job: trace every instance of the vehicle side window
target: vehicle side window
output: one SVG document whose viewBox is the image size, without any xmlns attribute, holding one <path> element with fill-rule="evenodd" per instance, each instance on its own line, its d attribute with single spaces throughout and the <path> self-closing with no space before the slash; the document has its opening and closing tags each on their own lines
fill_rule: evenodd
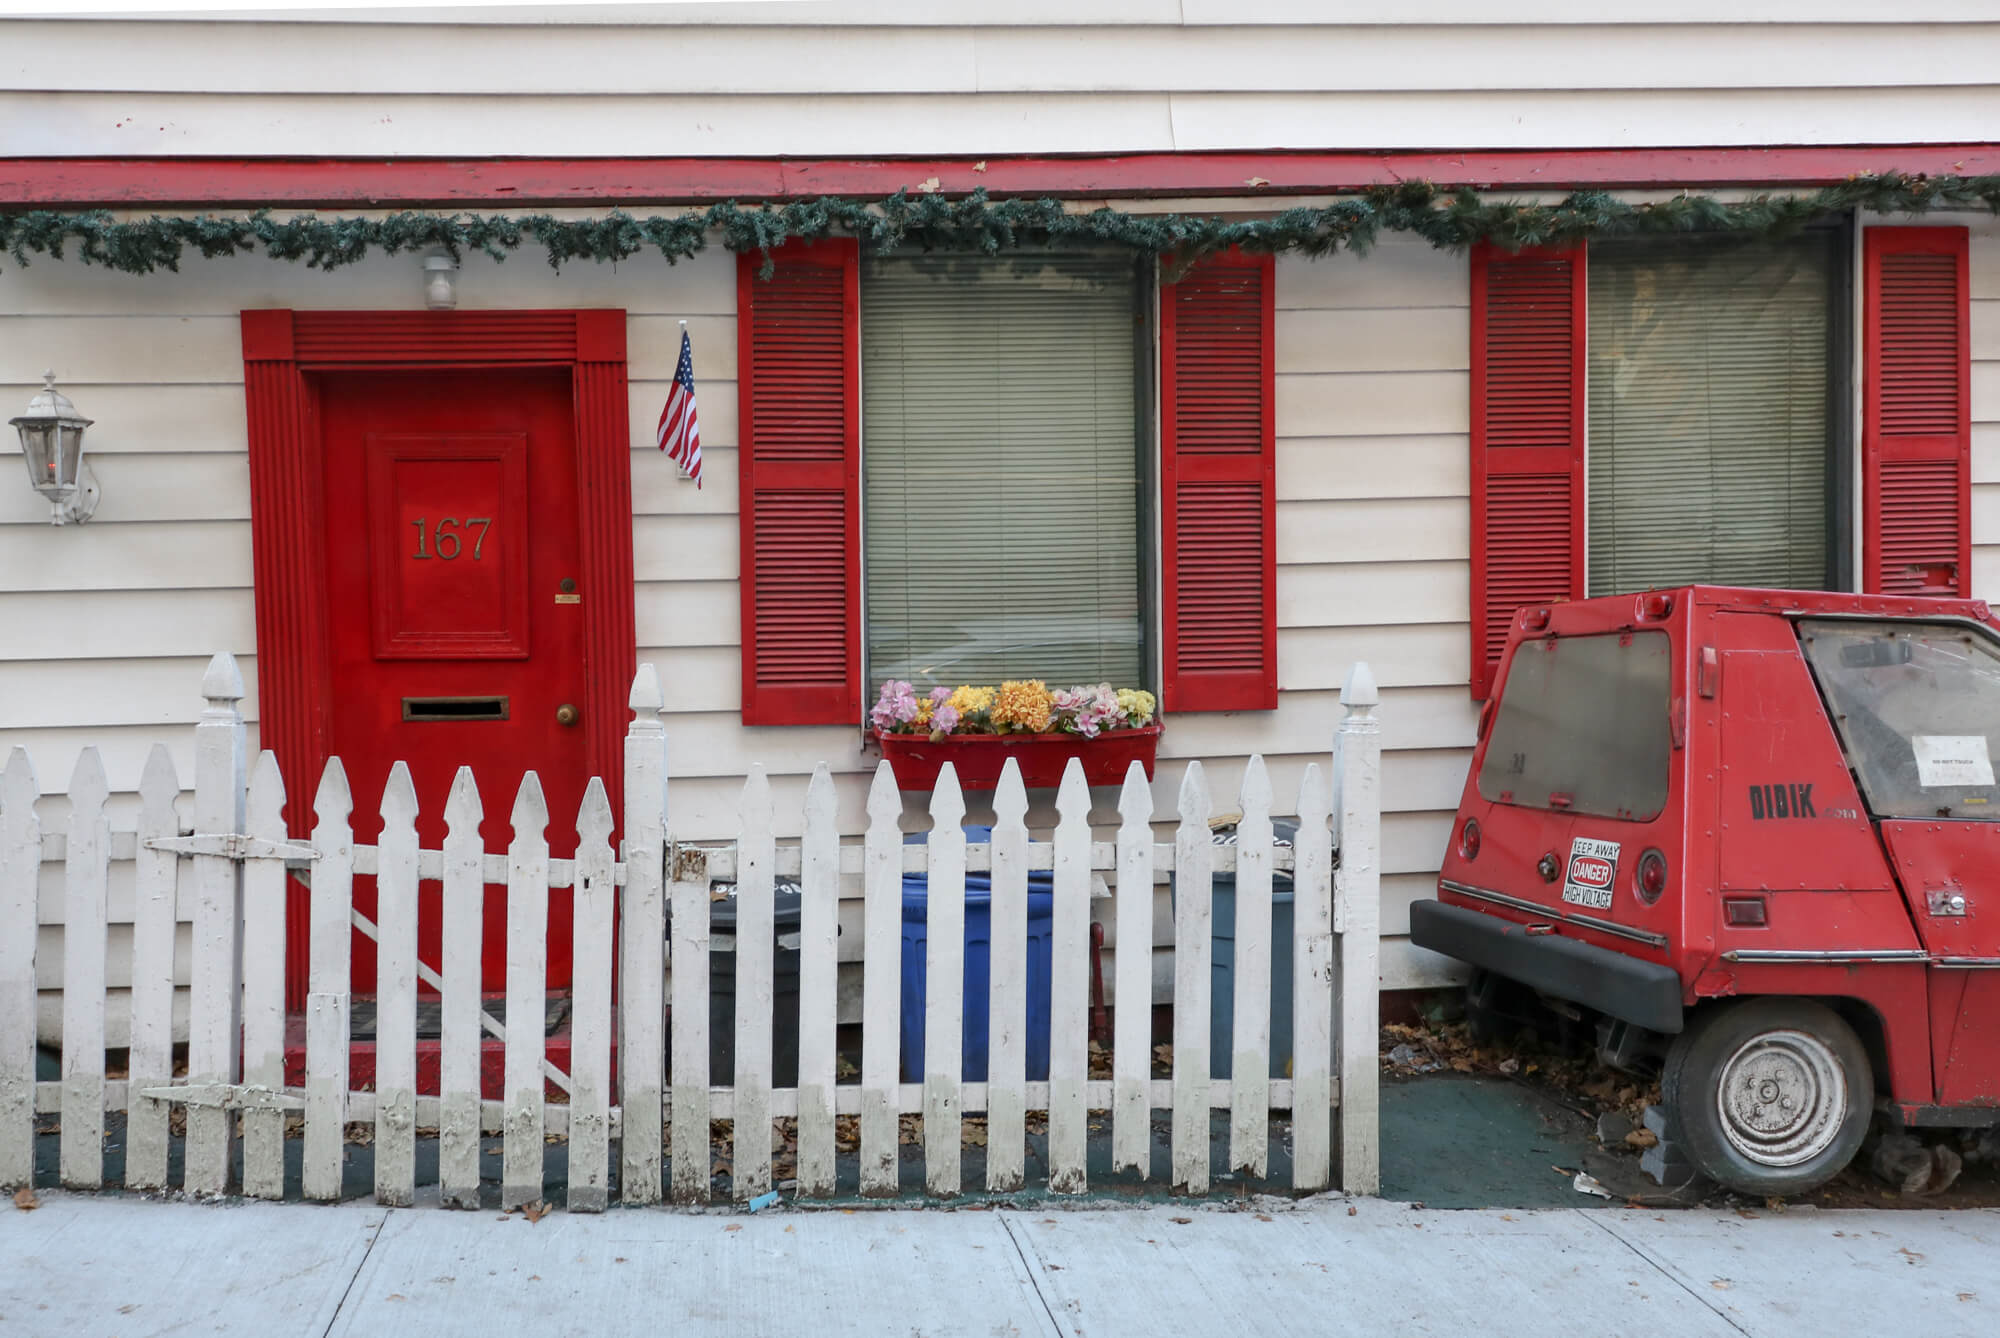
<svg viewBox="0 0 2000 1338">
<path fill-rule="evenodd" d="M 1866 802 L 1877 817 L 2000 820 L 2000 788 L 1995 785 L 1994 760 L 2000 753 L 2000 649 L 1992 637 L 1961 625 L 1886 621 L 1804 620 L 1799 627 L 1801 644 L 1825 697 Z"/>
<path fill-rule="evenodd" d="M 1669 785 L 1671 664 L 1669 638 L 1662 630 L 1630 633 L 1548 638 L 1518 645 L 1507 674 L 1478 777 L 1478 792 L 1489 801 L 1643 822 L 1657 816 L 1665 805 Z"/>
</svg>

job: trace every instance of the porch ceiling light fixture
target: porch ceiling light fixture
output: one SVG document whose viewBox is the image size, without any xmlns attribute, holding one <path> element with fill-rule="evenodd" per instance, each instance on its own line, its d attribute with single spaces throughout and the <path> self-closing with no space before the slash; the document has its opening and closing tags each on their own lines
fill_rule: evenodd
<svg viewBox="0 0 2000 1338">
<path fill-rule="evenodd" d="M 439 252 L 427 255 L 423 261 L 423 290 L 426 307 L 432 310 L 454 310 L 457 304 L 457 290 L 456 285 L 458 266 L 450 255 Z"/>
<path fill-rule="evenodd" d="M 44 388 L 31 399 L 27 413 L 9 420 L 18 433 L 33 488 L 51 502 L 51 524 L 86 521 L 94 512 L 100 496 L 98 482 L 83 457 L 83 432 L 93 421 L 82 417 L 69 399 L 56 389 L 52 370 L 43 374 Z"/>
</svg>

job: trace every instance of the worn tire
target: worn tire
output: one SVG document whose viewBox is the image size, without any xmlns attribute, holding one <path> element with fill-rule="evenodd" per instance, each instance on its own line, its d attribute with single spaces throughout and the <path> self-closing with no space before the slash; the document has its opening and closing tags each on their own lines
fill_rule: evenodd
<svg viewBox="0 0 2000 1338">
<path fill-rule="evenodd" d="M 1857 1152 L 1868 1128 L 1873 1104 L 1873 1075 L 1866 1051 L 1852 1029 L 1831 1008 L 1808 1000 L 1767 996 L 1699 1012 L 1669 1050 L 1661 1080 L 1669 1132 L 1695 1166 L 1717 1184 L 1744 1193 L 1768 1198 L 1812 1191 L 1842 1170 Z"/>
</svg>

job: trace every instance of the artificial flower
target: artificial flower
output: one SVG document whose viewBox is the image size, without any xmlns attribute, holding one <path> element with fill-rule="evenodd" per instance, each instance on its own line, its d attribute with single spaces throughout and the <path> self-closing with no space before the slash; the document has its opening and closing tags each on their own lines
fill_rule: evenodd
<svg viewBox="0 0 2000 1338">
<path fill-rule="evenodd" d="M 1037 733 L 1046 731 L 1049 727 L 1053 708 L 1053 695 L 1042 680 L 1010 680 L 1002 683 L 990 713 L 995 726 L 1010 726 L 1025 732 Z"/>
<path fill-rule="evenodd" d="M 888 731 L 898 724 L 908 723 L 917 716 L 917 704 L 911 683 L 900 680 L 888 680 L 883 686 L 877 702 L 870 714 L 871 721 L 878 730 Z"/>
<path fill-rule="evenodd" d="M 1154 694 L 1142 689 L 1120 689 L 1115 694 L 1118 707 L 1134 727 L 1142 726 L 1152 723 L 1156 710 L 1156 700 Z"/>
</svg>

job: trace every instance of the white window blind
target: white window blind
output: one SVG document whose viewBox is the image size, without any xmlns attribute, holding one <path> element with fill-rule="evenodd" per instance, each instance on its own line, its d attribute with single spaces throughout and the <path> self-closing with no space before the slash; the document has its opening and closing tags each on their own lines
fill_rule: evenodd
<svg viewBox="0 0 2000 1338">
<path fill-rule="evenodd" d="M 1829 368 L 1833 351 L 1831 299 L 1837 242 L 1832 234 L 1815 233 L 1777 241 L 1698 240 L 1592 243 L 1588 256 L 1588 591 L 1593 595 L 1696 582 L 1823 589 L 1829 582 Z"/>
<path fill-rule="evenodd" d="M 1052 254 L 1014 258 L 894 257 L 865 261 L 861 277 L 866 643 L 872 685 L 897 677 L 924 687 L 1042 677 L 1054 688 L 1109 680 L 1120 687 L 1141 684 L 1143 648 L 1135 365 L 1137 270 L 1132 258 Z"/>
</svg>

